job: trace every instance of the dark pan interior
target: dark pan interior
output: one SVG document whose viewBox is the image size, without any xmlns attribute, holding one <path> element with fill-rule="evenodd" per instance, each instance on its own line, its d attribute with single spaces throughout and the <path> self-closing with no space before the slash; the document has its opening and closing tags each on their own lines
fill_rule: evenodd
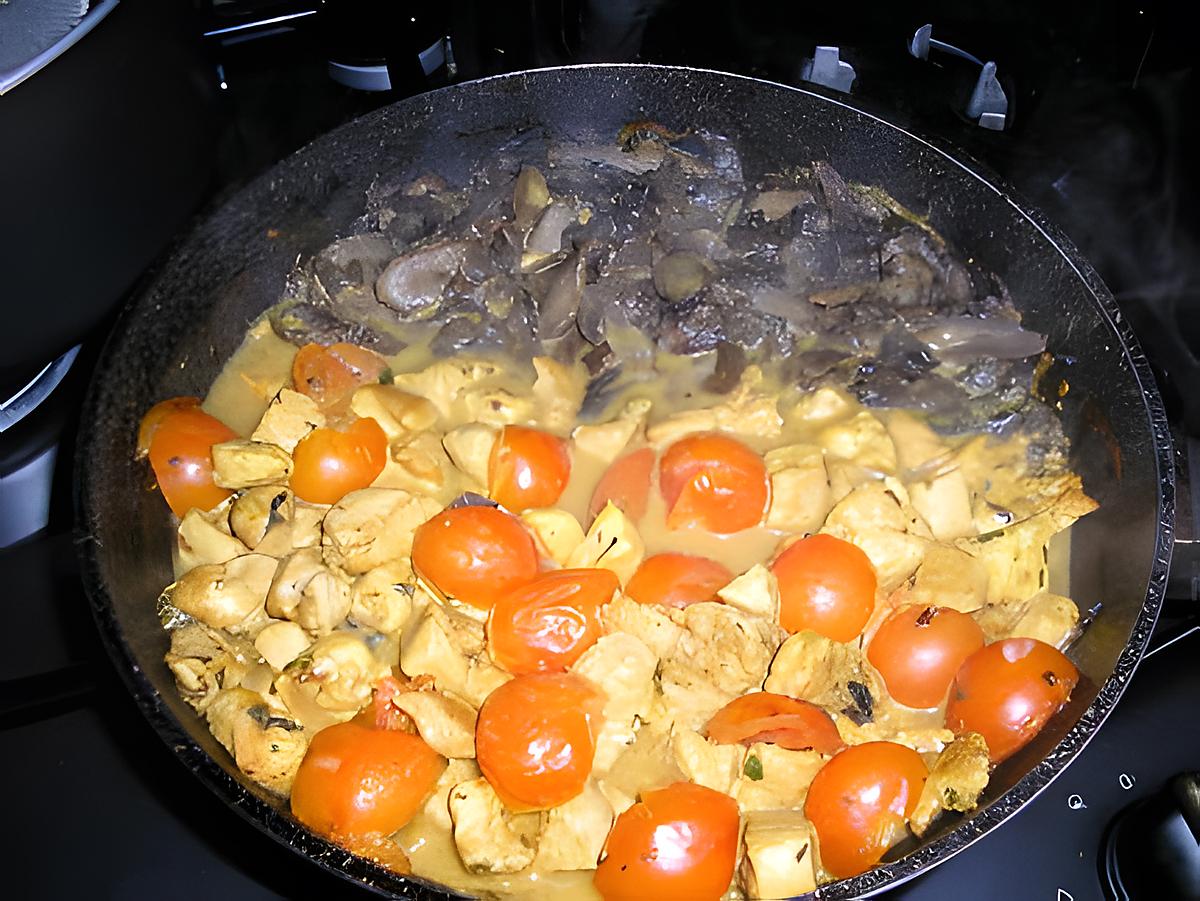
<svg viewBox="0 0 1200 901">
<path fill-rule="evenodd" d="M 1036 742 L 997 771 L 981 809 L 897 862 L 820 891 L 823 897 L 850 897 L 885 887 L 949 856 L 1002 822 L 1062 769 L 1100 724 L 1132 673 L 1154 623 L 1165 579 L 1173 512 L 1173 477 L 1165 418 L 1144 358 L 1099 278 L 1057 231 L 1020 207 L 1001 185 L 900 129 L 818 94 L 713 72 L 641 66 L 594 66 L 521 73 L 467 84 L 406 100 L 341 128 L 287 159 L 217 210 L 188 237 L 125 312 L 106 348 L 85 412 L 78 463 L 78 496 L 85 578 L 102 633 L 142 709 L 185 764 L 243 815 L 294 849 L 379 891 L 405 897 L 435 897 L 429 885 L 387 873 L 315 838 L 293 822 L 279 802 L 244 780 L 199 718 L 180 700 L 162 658 L 168 642 L 154 614 L 155 597 L 169 580 L 172 531 L 165 508 L 132 457 L 139 415 L 158 399 L 181 394 L 203 394 L 251 321 L 277 298 L 292 261 L 350 232 L 372 180 L 434 172 L 461 183 L 478 162 L 506 152 L 538 158 L 552 140 L 610 141 L 625 122 L 650 117 L 676 130 L 699 126 L 736 139 L 748 179 L 770 169 L 825 159 L 848 179 L 879 185 L 911 209 L 923 214 L 962 253 L 1004 277 L 1029 326 L 1046 334 L 1069 386 L 1061 414 L 1087 488 L 1103 505 L 1072 531 L 1071 592 L 1082 608 L 1102 603 L 1102 613 L 1071 653 L 1086 677 L 1068 714 L 1054 720 Z"/>
</svg>

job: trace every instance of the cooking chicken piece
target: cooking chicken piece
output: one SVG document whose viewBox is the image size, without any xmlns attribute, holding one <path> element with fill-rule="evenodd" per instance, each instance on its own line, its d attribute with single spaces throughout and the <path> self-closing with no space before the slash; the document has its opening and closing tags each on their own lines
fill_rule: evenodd
<svg viewBox="0 0 1200 901">
<path fill-rule="evenodd" d="M 804 393 L 794 405 L 786 411 L 785 418 L 789 421 L 798 421 L 813 425 L 829 422 L 847 415 L 852 407 L 850 400 L 842 393 L 832 388 L 824 387 Z"/>
<path fill-rule="evenodd" d="M 432 432 L 405 433 L 392 444 L 383 469 L 370 487 L 401 489 L 416 495 L 426 496 L 441 504 L 447 504 L 465 488 L 474 487 L 473 481 L 465 486 L 462 474 L 453 464 L 438 436 Z"/>
<path fill-rule="evenodd" d="M 398 374 L 394 377 L 393 386 L 433 403 L 443 421 L 456 424 L 472 420 L 462 418 L 461 406 L 458 402 L 465 393 L 495 379 L 501 372 L 500 367 L 491 362 L 465 357 L 439 360 L 419 372 Z"/>
<path fill-rule="evenodd" d="M 457 784 L 450 792 L 448 804 L 453 826 L 453 837 L 464 866 L 472 873 L 516 873 L 528 867 L 533 861 L 537 852 L 536 843 L 530 841 L 512 826 L 509 815 L 490 784 L 483 777 Z"/>
<path fill-rule="evenodd" d="M 286 487 L 269 485 L 250 488 L 240 492 L 233 500 L 229 512 L 229 525 L 233 534 L 250 549 L 258 550 L 269 531 L 276 526 L 290 524 L 295 506 L 293 493 Z M 272 543 L 258 552 L 280 557 L 290 549 L 290 528 L 277 532 L 281 535 L 286 530 L 288 540 L 286 544 Z"/>
<path fill-rule="evenodd" d="M 852 542 L 862 549 L 874 566 L 880 590 L 886 594 L 891 592 L 910 577 L 921 563 L 928 541 L 905 531 L 910 522 L 901 503 L 887 485 L 878 480 L 857 487 L 833 507 L 821 531 Z"/>
<path fill-rule="evenodd" d="M 732 794 L 743 812 L 787 808 L 801 809 L 812 781 L 827 759 L 814 750 L 789 750 L 773 744 L 754 743 L 745 752 L 742 770 L 735 783 Z"/>
<path fill-rule="evenodd" d="M 572 665 L 572 671 L 588 679 L 603 689 L 606 698 L 603 713 L 604 721 L 597 735 L 593 768 L 596 773 L 605 773 L 634 740 L 639 722 L 647 720 L 655 698 L 654 679 L 658 658 L 641 640 L 630 634 L 619 632 L 603 636 Z"/>
<path fill-rule="evenodd" d="M 738 384 L 722 403 L 706 408 L 683 411 L 649 427 L 646 433 L 648 443 L 660 447 L 670 444 L 690 434 L 708 431 L 720 431 L 756 437 L 777 438 L 781 433 L 783 420 L 779 413 L 775 395 L 762 389 L 764 377 L 760 367 L 751 365 L 746 367 Z"/>
<path fill-rule="evenodd" d="M 922 836 L 942 810 L 965 812 L 974 809 L 989 779 L 989 753 L 984 739 L 977 733 L 966 733 L 948 744 L 931 767 L 928 778 L 910 820 L 910 826 L 918 836 Z"/>
<path fill-rule="evenodd" d="M 972 613 L 982 607 L 986 598 L 988 582 L 987 570 L 979 560 L 956 548 L 932 542 L 926 549 L 924 558 L 917 570 L 913 585 L 905 599 L 906 603 L 945 607 L 966 613 Z"/>
<path fill-rule="evenodd" d="M 330 508 L 324 505 L 309 504 L 296 499 L 290 531 L 291 546 L 295 548 L 316 547 L 320 545 L 324 518 Z"/>
<path fill-rule="evenodd" d="M 465 684 L 462 695 L 465 700 L 477 709 L 481 706 L 488 696 L 499 687 L 512 679 L 512 675 L 483 656 L 480 656 L 471 661 L 467 671 Z"/>
<path fill-rule="evenodd" d="M 587 378 L 586 370 L 581 363 L 568 366 L 550 357 L 536 355 L 532 361 L 537 376 L 532 389 L 532 397 L 536 407 L 536 418 L 541 427 L 554 433 L 566 434 L 576 421 L 583 400 Z"/>
<path fill-rule="evenodd" d="M 585 534 L 577 519 L 570 512 L 557 508 L 540 508 L 526 511 L 520 515 L 520 519 L 533 534 L 541 556 L 551 559 L 560 566 L 566 566 L 572 552 L 583 543 Z"/>
<path fill-rule="evenodd" d="M 635 526 L 616 505 L 609 501 L 596 517 L 589 528 L 582 543 L 569 555 L 567 562 L 567 567 L 598 567 L 612 571 L 623 586 L 628 582 L 642 561 L 645 551 L 645 546 Z"/>
<path fill-rule="evenodd" d="M 535 863 L 538 869 L 551 871 L 586 870 L 596 866 L 614 818 L 613 807 L 593 781 L 589 780 L 583 791 L 577 797 L 547 811 L 539 837 Z"/>
<path fill-rule="evenodd" d="M 872 413 L 863 410 L 846 421 L 827 426 L 819 433 L 818 440 L 827 453 L 853 462 L 870 470 L 883 474 L 894 474 L 896 470 L 896 449 L 884 425 Z"/>
<path fill-rule="evenodd" d="M 355 713 L 371 699 L 375 683 L 389 672 L 389 667 L 375 657 L 365 642 L 356 633 L 341 631 L 317 639 L 285 672 L 302 685 L 315 688 L 311 695 L 318 705 L 329 711 Z"/>
<path fill-rule="evenodd" d="M 744 814 L 743 850 L 737 880 L 747 899 L 781 899 L 794 897 L 813 891 L 816 885 L 812 826 L 799 810 L 756 810 Z"/>
<path fill-rule="evenodd" d="M 224 504 L 211 511 L 201 511 L 194 507 L 185 514 L 177 530 L 177 570 L 180 575 L 198 566 L 223 563 L 248 553 L 250 549 L 241 541 L 232 535 L 229 528 L 229 506 Z"/>
<path fill-rule="evenodd" d="M 888 415 L 887 428 L 896 448 L 897 463 L 904 478 L 908 483 L 912 504 L 928 525 L 934 538 L 942 542 L 976 534 L 971 495 L 965 475 L 956 467 L 952 451 L 926 424 L 905 411 L 893 411 Z"/>
<path fill-rule="evenodd" d="M 468 423 L 447 433 L 443 439 L 443 445 L 449 457 L 455 466 L 475 483 L 475 488 L 481 493 L 485 493 L 489 482 L 489 466 L 490 456 L 498 435 L 498 428 L 477 423 Z"/>
<path fill-rule="evenodd" d="M 413 595 L 416 579 L 408 559 L 399 559 L 375 568 L 359 576 L 351 586 L 349 619 L 358 625 L 382 633 L 392 633 L 401 629 L 409 619 L 413 606 Z"/>
<path fill-rule="evenodd" d="M 481 388 L 477 390 L 465 392 L 462 397 L 463 418 L 468 422 L 477 422 L 497 427 L 523 422 L 528 422 L 536 418 L 539 412 L 533 400 L 527 396 L 515 394 L 503 388 Z"/>
<path fill-rule="evenodd" d="M 407 435 L 432 429 L 438 420 L 438 408 L 426 398 L 401 390 L 394 385 L 370 384 L 356 389 L 351 398 L 351 409 L 357 417 L 374 419 L 387 436 L 389 442 L 394 442 Z"/>
<path fill-rule="evenodd" d="M 878 741 L 892 741 L 924 754 L 940 753 L 955 737 L 951 730 L 938 726 L 922 725 L 900 721 L 894 722 L 882 716 L 877 716 L 873 721 L 858 724 L 845 715 L 834 714 L 834 720 L 843 741 L 849 746 Z"/>
<path fill-rule="evenodd" d="M 171 630 L 170 649 L 164 660 L 175 677 L 181 694 L 186 702 L 202 713 L 220 691 L 223 683 L 236 684 L 240 674 L 249 668 L 250 656 L 242 641 L 196 622 L 189 622 Z M 232 670 L 231 678 L 226 678 L 226 673 Z"/>
<path fill-rule="evenodd" d="M 237 631 L 239 627 L 247 624 L 262 609 L 278 563 L 274 558 L 256 554 L 247 554 L 222 564 L 212 564 L 195 567 L 183 575 L 169 592 L 170 603 L 184 613 L 209 626 Z"/>
<path fill-rule="evenodd" d="M 432 676 L 438 689 L 451 692 L 477 708 L 492 691 L 512 676 L 493 664 L 484 653 L 484 625 L 474 618 L 431 599 L 422 589 L 414 598 L 414 615 L 401 635 L 400 662 L 402 671 L 411 678 L 426 675 Z"/>
<path fill-rule="evenodd" d="M 671 747 L 676 763 L 688 780 L 731 796 L 742 772 L 746 750 L 741 744 L 718 744 L 711 742 L 697 731 L 677 726 L 672 732 Z"/>
<path fill-rule="evenodd" d="M 849 536 L 861 531 L 874 528 L 905 531 L 908 525 L 900 499 L 882 480 L 874 480 L 855 488 L 832 508 L 825 521 L 825 531 Z"/>
<path fill-rule="evenodd" d="M 273 444 L 242 439 L 235 439 L 212 446 L 213 476 L 214 483 L 221 487 L 236 490 L 267 485 L 285 485 L 291 473 L 292 461 L 288 452 Z"/>
<path fill-rule="evenodd" d="M 422 809 L 424 814 L 436 828 L 451 832 L 453 825 L 449 810 L 449 794 L 455 785 L 479 778 L 481 774 L 475 759 L 449 759 L 447 765 L 435 786 L 434 791 L 426 801 Z"/>
<path fill-rule="evenodd" d="M 638 398 L 628 402 L 618 417 L 608 422 L 591 425 L 579 425 L 571 433 L 573 443 L 576 449 L 605 464 L 609 464 L 618 458 L 636 434 L 643 428 L 652 405 L 650 400 Z"/>
<path fill-rule="evenodd" d="M 433 689 L 419 689 L 398 694 L 392 700 L 392 704 L 412 718 L 422 739 L 441 755 L 450 758 L 475 758 L 475 741 L 474 737 L 477 712 L 475 708 L 451 694 Z"/>
<path fill-rule="evenodd" d="M 262 657 L 275 672 L 280 672 L 310 646 L 312 640 L 308 633 L 297 623 L 285 620 L 272 622 L 261 630 L 254 639 L 254 646 Z"/>
<path fill-rule="evenodd" d="M 813 631 L 801 631 L 789 637 L 779 648 L 770 666 L 770 671 L 763 686 L 765 690 L 808 701 L 830 709 L 838 710 L 857 704 L 847 685 L 852 682 L 869 686 L 870 679 L 865 670 L 862 651 L 854 644 L 837 642 Z"/>
<path fill-rule="evenodd" d="M 717 596 L 728 605 L 745 613 L 773 622 L 778 620 L 780 600 L 777 580 L 772 572 L 761 564 L 756 564 L 717 592 Z"/>
<path fill-rule="evenodd" d="M 280 563 L 266 598 L 266 613 L 275 618 L 293 620 L 306 630 L 318 636 L 328 634 L 343 622 L 351 608 L 351 588 L 348 580 L 325 565 L 321 551 L 317 548 L 304 548 L 294 552 Z"/>
<path fill-rule="evenodd" d="M 235 687 L 220 693 L 204 711 L 212 733 L 233 757 L 239 769 L 257 783 L 274 792 L 285 795 L 289 792 L 296 773 L 307 747 L 307 737 L 302 727 L 294 721 L 271 710 L 258 693 Z"/>
<path fill-rule="evenodd" d="M 607 633 L 626 633 L 639 639 L 660 659 L 667 659 L 673 655 L 683 633 L 682 612 L 655 605 L 641 604 L 622 594 L 617 596 L 613 601 L 601 608 L 601 621 Z"/>
<path fill-rule="evenodd" d="M 814 445 L 790 445 L 768 451 L 763 458 L 771 480 L 771 499 L 765 523 L 767 528 L 790 532 L 809 533 L 818 531 L 834 504 L 823 452 Z"/>
<path fill-rule="evenodd" d="M 722 603 L 704 602 L 688 606 L 682 613 L 683 631 L 674 654 L 663 660 L 660 670 L 660 681 L 664 702 L 676 725 L 699 729 L 727 702 L 749 690 L 761 687 L 772 658 L 783 639 L 784 632 L 775 624 L 741 612 Z"/>
<path fill-rule="evenodd" d="M 324 518 L 322 544 L 325 561 L 352 575 L 358 575 L 391 561 L 411 554 L 413 531 L 441 510 L 441 505 L 429 498 L 398 489 L 368 488 L 351 492 L 331 508 Z"/>
<path fill-rule="evenodd" d="M 1010 637 L 1019 638 L 1034 638 L 1061 649 L 1074 637 L 1080 617 L 1079 609 L 1070 598 L 1043 591 L 1024 601 L 1012 601 L 986 605 L 977 611 L 975 617 L 982 629 L 988 642 Z"/>
<path fill-rule="evenodd" d="M 872 482 L 878 481 L 878 474 L 852 461 L 826 454 L 825 459 L 826 470 L 828 474 L 832 502 L 835 504 L 841 501 L 855 489 Z"/>
<path fill-rule="evenodd" d="M 279 447 L 289 454 L 293 452 L 296 445 L 314 429 L 324 427 L 327 421 L 314 399 L 284 387 L 272 401 L 250 437 L 252 441 L 268 443 Z"/>
<path fill-rule="evenodd" d="M 634 804 L 639 794 L 664 787 L 687 778 L 676 763 L 671 747 L 669 723 L 651 722 L 639 729 L 635 741 L 627 748 L 608 773 L 597 779 L 597 785 L 618 816 Z"/>
</svg>

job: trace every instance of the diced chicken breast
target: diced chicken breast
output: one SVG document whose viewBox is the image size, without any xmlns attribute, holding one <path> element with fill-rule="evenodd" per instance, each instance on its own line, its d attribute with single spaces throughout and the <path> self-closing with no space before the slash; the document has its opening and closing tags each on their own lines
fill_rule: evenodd
<svg viewBox="0 0 1200 901">
<path fill-rule="evenodd" d="M 565 510 L 557 508 L 530 509 L 520 515 L 521 520 L 532 533 L 538 545 L 541 555 L 553 560 L 560 566 L 566 566 L 571 555 L 584 541 L 585 533 L 575 516 Z"/>
<path fill-rule="evenodd" d="M 728 605 L 745 613 L 773 622 L 778 620 L 780 601 L 777 581 L 773 573 L 766 567 L 761 564 L 756 564 L 717 592 L 717 596 Z"/>
<path fill-rule="evenodd" d="M 771 500 L 765 523 L 768 528 L 791 532 L 808 533 L 818 531 L 834 504 L 823 452 L 816 445 L 791 445 L 769 451 L 763 456 L 771 481 Z"/>
<path fill-rule="evenodd" d="M 443 445 L 453 464 L 470 479 L 474 482 L 477 490 L 486 491 L 489 482 L 488 471 L 490 456 L 498 435 L 498 429 L 492 426 L 475 423 L 471 423 L 459 427 L 447 433 L 443 439 Z"/>
<path fill-rule="evenodd" d="M 267 485 L 285 485 L 292 470 L 292 458 L 286 450 L 273 444 L 239 439 L 213 445 L 211 450 L 213 465 L 213 480 L 218 486 L 234 490 Z"/>
<path fill-rule="evenodd" d="M 892 474 L 896 472 L 896 451 L 891 438 L 882 422 L 869 412 L 864 410 L 845 421 L 828 426 L 819 433 L 818 440 L 822 447 L 830 454 L 856 463 L 868 469 L 879 473 Z"/>
<path fill-rule="evenodd" d="M 536 408 L 537 421 L 541 427 L 555 433 L 565 434 L 576 421 L 586 388 L 587 374 L 582 364 L 568 365 L 546 356 L 535 356 L 532 361 L 536 374 L 532 395 Z"/>
<path fill-rule="evenodd" d="M 803 631 L 790 636 L 779 648 L 770 666 L 770 671 L 764 683 L 765 690 L 804 700 L 832 709 L 839 710 L 855 702 L 847 686 L 852 682 L 868 685 L 861 651 L 856 645 L 837 642 L 813 631 Z"/>
<path fill-rule="evenodd" d="M 671 746 L 676 763 L 687 779 L 700 785 L 729 795 L 733 794 L 735 785 L 742 774 L 746 750 L 741 744 L 718 744 L 710 741 L 697 731 L 679 726 L 673 731 Z"/>
<path fill-rule="evenodd" d="M 607 569 L 616 574 L 621 585 L 625 585 L 641 563 L 645 553 L 645 545 L 633 522 L 610 500 L 597 516 L 586 533 L 584 541 L 569 555 L 567 562 L 567 567 L 597 567 Z"/>
<path fill-rule="evenodd" d="M 1061 649 L 1075 634 L 1080 616 L 1078 607 L 1071 599 L 1048 592 L 1042 591 L 1023 601 L 1012 601 L 986 605 L 977 611 L 976 618 L 989 642 L 1008 637 L 1025 638 L 1034 638 Z"/>
<path fill-rule="evenodd" d="M 281 794 L 288 792 L 307 747 L 306 733 L 298 724 L 272 711 L 258 693 L 235 687 L 220 693 L 206 709 L 206 716 L 212 733 L 233 757 L 240 770 L 263 787 Z"/>
<path fill-rule="evenodd" d="M 601 608 L 601 620 L 606 632 L 630 634 L 642 641 L 659 659 L 666 659 L 673 655 L 683 633 L 680 611 L 674 611 L 657 605 L 641 604 L 624 595 L 618 595 L 613 601 Z"/>
<path fill-rule="evenodd" d="M 182 612 L 211 627 L 235 630 L 263 608 L 278 562 L 274 558 L 256 554 L 247 554 L 224 563 L 194 567 L 183 575 L 170 591 L 170 602 Z"/>
<path fill-rule="evenodd" d="M 742 858 L 738 873 L 738 883 L 748 899 L 785 899 L 811 892 L 816 886 L 812 827 L 800 811 L 786 810 L 750 811 L 745 817 Z"/>
<path fill-rule="evenodd" d="M 826 760 L 820 753 L 810 750 L 788 750 L 772 744 L 754 743 L 745 752 L 743 771 L 735 782 L 733 794 L 743 812 L 787 808 L 802 809 L 811 782 Z M 751 757 L 758 761 L 757 765 L 751 762 Z"/>
<path fill-rule="evenodd" d="M 294 622 L 284 620 L 273 622 L 261 630 L 254 639 L 254 646 L 274 671 L 281 671 L 312 644 L 312 638 L 301 626 Z"/>
<path fill-rule="evenodd" d="M 410 554 L 414 529 L 441 511 L 441 505 L 429 498 L 415 495 L 399 489 L 368 488 L 351 492 L 331 508 L 324 518 L 322 544 L 326 561 L 352 575 L 356 575 Z"/>
<path fill-rule="evenodd" d="M 252 441 L 269 443 L 279 447 L 289 454 L 293 452 L 296 445 L 314 429 L 324 427 L 327 419 L 312 398 L 288 388 L 283 388 L 269 405 L 258 425 L 250 436 Z"/>
<path fill-rule="evenodd" d="M 636 399 L 628 402 L 619 417 L 608 422 L 596 424 L 579 425 L 571 432 L 573 445 L 580 451 L 605 464 L 609 464 L 619 457 L 632 439 L 643 427 L 651 406 L 651 401 L 643 399 Z"/>
<path fill-rule="evenodd" d="M 482 777 L 454 785 L 450 792 L 448 804 L 453 826 L 453 837 L 464 866 L 472 873 L 515 873 L 525 869 L 534 861 L 537 849 L 512 827 L 506 810 L 490 784 Z"/>
<path fill-rule="evenodd" d="M 971 613 L 982 607 L 987 597 L 988 573 L 983 564 L 976 558 L 956 548 L 940 544 L 932 543 L 927 546 L 921 565 L 917 569 L 913 585 L 906 598 L 907 603 L 951 608 L 964 613 Z"/>
<path fill-rule="evenodd" d="M 659 659 L 640 639 L 628 633 L 617 632 L 602 637 L 572 665 L 571 670 L 602 687 L 606 698 L 603 710 L 604 721 L 597 736 L 593 769 L 599 773 L 607 771 L 635 738 L 639 722 L 648 719 L 655 695 L 653 678 Z"/>
<path fill-rule="evenodd" d="M 614 818 L 613 807 L 593 781 L 589 781 L 582 793 L 569 801 L 548 811 L 539 836 L 535 863 L 538 869 L 551 871 L 586 870 L 596 866 Z"/>
<path fill-rule="evenodd" d="M 473 758 L 475 754 L 474 737 L 477 711 L 464 701 L 448 693 L 435 690 L 418 690 L 398 694 L 392 699 L 392 704 L 409 715 L 413 720 L 422 739 L 440 754 L 449 758 Z"/>
<path fill-rule="evenodd" d="M 425 431 L 432 428 L 438 421 L 438 409 L 431 401 L 391 385 L 371 384 L 356 389 L 351 400 L 351 409 L 358 417 L 374 419 L 384 432 L 391 443 L 410 433 Z"/>
<path fill-rule="evenodd" d="M 933 765 L 910 821 L 913 831 L 919 836 L 923 834 L 942 810 L 966 812 L 974 808 L 989 779 L 989 753 L 984 739 L 976 733 L 967 733 L 948 744 Z"/>
<path fill-rule="evenodd" d="M 347 615 L 355 624 L 383 633 L 393 633 L 402 628 L 408 620 L 412 612 L 416 579 L 408 559 L 400 559 L 375 568 L 359 576 L 351 586 L 349 611 Z"/>
<path fill-rule="evenodd" d="M 223 505 L 212 511 L 201 511 L 194 507 L 185 514 L 177 530 L 178 571 L 180 575 L 197 566 L 208 564 L 221 564 L 248 553 L 250 549 L 241 541 L 231 534 L 228 521 L 229 511 L 227 506 Z"/>
</svg>

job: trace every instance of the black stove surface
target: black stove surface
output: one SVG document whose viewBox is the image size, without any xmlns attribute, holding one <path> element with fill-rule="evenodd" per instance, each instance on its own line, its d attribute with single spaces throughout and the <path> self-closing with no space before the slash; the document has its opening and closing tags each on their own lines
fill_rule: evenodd
<svg viewBox="0 0 1200 901">
<path fill-rule="evenodd" d="M 1192 169 L 1194 78 L 1183 27 L 1156 5 L 1066 3 L 1051 11 L 1036 4 L 928 4 L 910 13 L 893 4 L 887 13 L 861 10 L 853 22 L 837 10 L 781 12 L 783 4 L 633 0 L 611 3 L 533 0 L 528 5 L 459 3 L 452 10 L 455 53 L 461 79 L 526 67 L 618 57 L 720 68 L 796 84 L 802 59 L 818 44 L 838 45 L 859 76 L 850 99 L 964 147 L 1007 177 L 1069 231 L 1099 269 L 1146 337 L 1177 422 L 1200 426 L 1199 355 L 1189 351 L 1187 316 L 1198 296 L 1196 211 L 1182 202 L 1196 186 Z M 4 773 L 3 841 L 7 897 L 196 898 L 362 898 L 364 893 L 300 859 L 238 817 L 182 769 L 138 712 L 98 641 L 76 569 L 70 529 L 70 435 L 67 425 L 49 530 L 20 547 L 0 551 L 6 620 L 0 632 L 0 772 Z M 943 865 L 888 894 L 888 898 L 1036 898 L 1075 901 L 1102 897 L 1101 846 L 1117 812 L 1158 792 L 1172 775 L 1200 768 L 1200 722 L 1193 712 L 1200 693 L 1200 634 L 1185 631 L 1195 587 L 1155 636 L 1161 648 L 1145 660 L 1111 718 L 1064 774 L 1007 824 Z M 222 79 L 228 124 L 217 166 L 225 193 L 308 139 L 396 96 L 368 95 L 335 86 L 326 77 L 319 36 L 300 25 L 213 43 L 214 77 Z M 989 133 L 965 121 L 961 109 L 975 73 L 953 62 L 919 63 L 904 48 L 914 29 L 931 20 L 935 35 L 997 63 L 1014 115 L 1009 130 Z M 76 410 L 101 333 L 87 341 L 75 377 L 56 402 Z M 625 20 L 596 27 L 596 8 L 633 9 L 633 32 Z M 272 15 L 312 5 L 271 2 Z"/>
</svg>

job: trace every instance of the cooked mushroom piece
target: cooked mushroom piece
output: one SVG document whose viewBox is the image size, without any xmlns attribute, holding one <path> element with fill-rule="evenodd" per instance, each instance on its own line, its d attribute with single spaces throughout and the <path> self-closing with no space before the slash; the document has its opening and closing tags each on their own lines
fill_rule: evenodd
<svg viewBox="0 0 1200 901">
<path fill-rule="evenodd" d="M 291 520 L 295 505 L 293 494 L 287 487 L 269 485 L 245 489 L 235 498 L 230 508 L 229 522 L 232 533 L 250 549 L 255 549 L 273 527 Z"/>
<path fill-rule="evenodd" d="M 325 565 L 321 552 L 318 548 L 305 548 L 295 552 L 281 563 L 271 585 L 266 600 L 267 613 L 273 617 L 293 620 L 303 628 L 317 635 L 328 634 L 345 619 L 351 604 L 351 589 L 348 581 Z"/>
<path fill-rule="evenodd" d="M 170 600 L 178 609 L 205 624 L 217 628 L 234 629 L 262 609 L 278 563 L 274 558 L 256 554 L 247 554 L 225 563 L 199 566 L 185 573 L 170 592 Z"/>
<path fill-rule="evenodd" d="M 376 658 L 362 638 L 351 632 L 341 631 L 320 638 L 291 663 L 286 669 L 283 678 L 289 678 L 308 690 L 315 703 L 324 709 L 337 713 L 352 713 L 360 709 L 370 700 L 375 683 L 388 673 L 388 667 Z"/>
</svg>

